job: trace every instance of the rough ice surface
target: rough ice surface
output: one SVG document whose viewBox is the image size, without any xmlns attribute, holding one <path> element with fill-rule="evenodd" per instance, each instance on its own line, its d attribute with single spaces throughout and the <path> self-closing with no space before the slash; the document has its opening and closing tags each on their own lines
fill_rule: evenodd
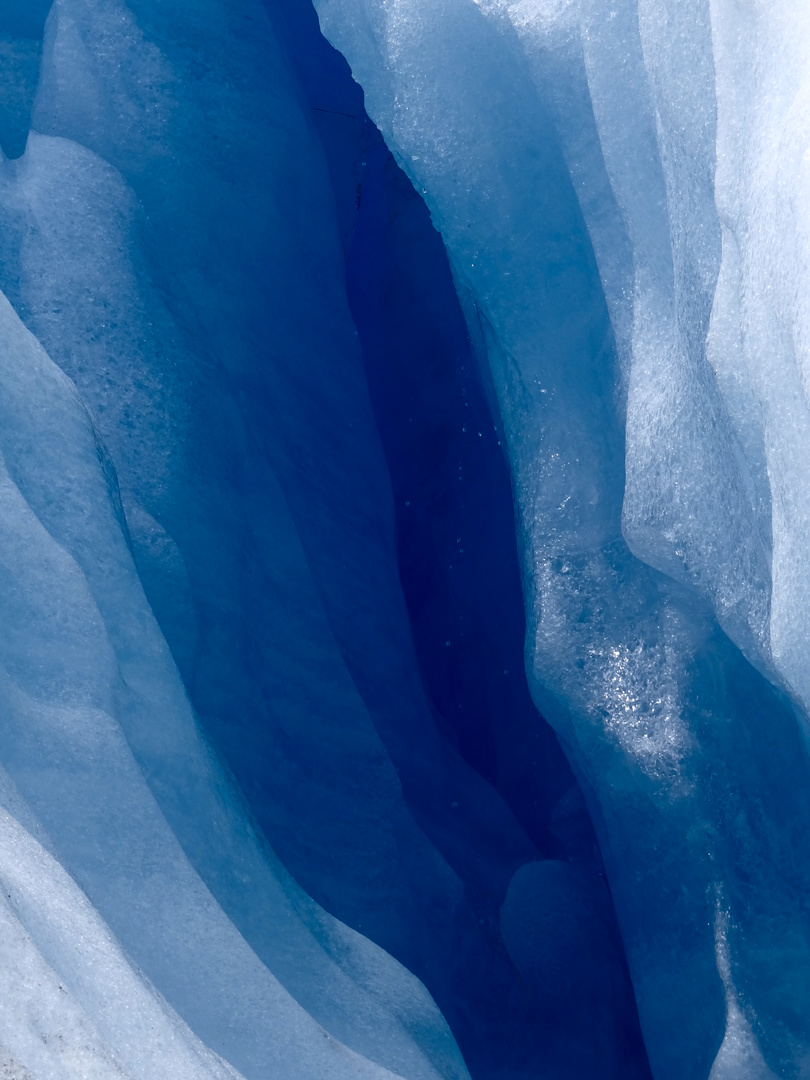
<svg viewBox="0 0 810 1080">
<path fill-rule="evenodd" d="M 319 37 L 313 7 L 300 0 L 6 0 L 0 6 L 0 983 L 0 1077 L 294 1080 L 807 1080 L 810 1076 L 810 790 L 807 764 L 810 445 L 807 300 L 810 17 L 797 0 L 444 0 L 316 0 L 322 28 L 352 68 Z"/>
<path fill-rule="evenodd" d="M 328 769 L 351 771 L 358 801 L 369 803 L 363 829 L 332 799 L 335 829 L 357 830 L 357 862 L 366 846 L 395 852 L 370 869 L 397 890 L 398 844 L 430 875 L 457 887 L 404 808 L 396 775 L 348 676 L 278 475 L 297 466 L 307 475 L 305 430 L 300 460 L 272 463 L 261 430 L 287 424 L 299 369 L 335 349 L 350 372 L 359 367 L 359 352 L 341 288 L 337 234 L 319 150 L 261 5 L 148 5 L 58 2 L 51 11 L 41 47 L 33 27 L 8 26 L 22 52 L 43 49 L 32 132 L 20 159 L 2 161 L 3 1069 L 36 1076 L 463 1077 L 468 1074 L 445 1021 L 419 981 L 369 940 L 323 912 L 287 875 L 258 832 L 226 770 L 202 734 L 187 687 L 211 710 L 249 710 L 240 696 L 260 692 L 232 678 L 235 650 L 262 670 L 263 651 L 276 653 L 266 678 L 285 682 L 292 717 L 309 719 L 292 750 L 319 743 L 304 760 L 287 766 L 299 798 L 330 803 Z M 268 378 L 293 383 L 290 399 L 267 409 L 274 388 Z M 257 267 L 272 259 L 259 287 L 250 291 Z M 287 359 L 270 368 L 265 358 L 277 350 Z M 309 483 L 330 485 L 332 477 L 311 474 Z M 266 407 L 252 425 L 250 404 Z"/>
<path fill-rule="evenodd" d="M 523 618 L 508 479 L 444 253 L 423 206 L 366 119 L 344 62 L 319 38 L 315 13 L 244 2 L 176 5 L 60 0 L 51 9 L 41 43 L 31 27 L 14 32 L 41 61 L 24 155 L 3 162 L 0 178 L 0 282 L 20 318 L 93 419 L 84 502 L 60 480 L 68 418 L 55 419 L 39 438 L 29 429 L 14 462 L 33 471 L 24 498 L 90 590 L 99 643 L 84 622 L 46 647 L 49 668 L 34 649 L 16 664 L 48 697 L 62 678 L 90 686 L 78 800 L 66 750 L 29 719 L 8 727 L 0 754 L 18 790 L 124 952 L 200 1039 L 246 1076 L 371 1075 L 378 1066 L 404 1077 L 466 1076 L 454 1035 L 477 1077 L 647 1076 L 632 990 L 593 834 L 574 778 L 531 703 L 522 669 Z M 574 933 L 545 949 L 567 976 L 526 979 L 515 959 L 532 927 L 518 910 L 508 949 L 499 923 L 515 872 L 541 858 L 578 862 L 554 895 L 577 903 L 594 950 L 583 950 Z M 481 435 L 451 438 L 437 476 L 430 450 L 449 423 L 441 390 L 463 397 L 454 406 Z M 418 513 L 418 542 L 402 539 L 404 502 Z M 460 453 L 473 508 L 465 508 L 454 454 Z M 49 624 L 33 601 L 23 611 L 31 628 Z M 324 117 L 355 124 L 331 138 Z M 330 915 L 311 902 L 285 874 L 280 862 Z M 48 596 L 68 577 L 56 568 Z M 368 165 L 359 198 L 353 176 Z"/>
<path fill-rule="evenodd" d="M 348 58 L 374 121 L 426 200 L 447 247 L 471 328 L 492 375 L 508 445 L 520 530 L 528 617 L 527 659 L 536 703 L 555 726 L 585 781 L 625 942 L 654 1076 L 807 1076 L 810 1066 L 807 826 L 808 590 L 808 496 L 807 269 L 808 11 L 803 3 L 726 3 L 721 0 L 477 0 L 317 0 L 323 31 Z M 725 914 L 722 950 L 715 933 L 718 889 Z"/>
<path fill-rule="evenodd" d="M 247 1076 L 261 1075 L 269 1055 L 277 1075 L 369 1076 L 398 1075 L 465 1075 L 442 1020 L 417 982 L 369 943 L 336 924 L 306 899 L 259 844 L 221 770 L 200 738 L 178 676 L 137 581 L 110 468 L 95 429 L 71 382 L 60 372 L 3 299 L 3 603 L 8 631 L 3 646 L 3 756 L 7 770 L 3 881 L 15 951 L 9 956 L 24 986 L 42 984 L 55 998 L 50 1032 L 32 1009 L 33 1030 L 17 1030 L 8 1049 L 36 1075 L 62 1075 L 57 1066 L 40 1073 L 49 1036 L 65 1059 L 66 1075 L 164 1076 L 176 1051 L 178 1076 L 238 1075 L 202 1049 L 176 1010 Z M 235 925 L 251 892 L 254 911 L 274 913 L 246 940 L 251 928 Z M 289 977 L 292 951 L 299 983 L 288 991 L 270 970 Z M 102 917 L 139 968 L 124 960 Z M 329 1032 L 337 1032 L 358 1046 L 350 1050 Z M 164 1050 L 152 1029 L 166 1029 Z M 320 1025 L 292 995 L 298 993 Z M 58 976 L 64 1001 L 52 987 Z M 75 882 L 53 860 L 58 856 Z"/>
</svg>

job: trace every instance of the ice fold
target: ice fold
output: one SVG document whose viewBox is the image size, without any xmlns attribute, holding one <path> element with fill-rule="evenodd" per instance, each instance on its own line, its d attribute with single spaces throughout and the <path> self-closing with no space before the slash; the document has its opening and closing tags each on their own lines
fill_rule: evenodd
<svg viewBox="0 0 810 1080">
<path fill-rule="evenodd" d="M 0 443 L 3 456 L 0 602 L 6 627 L 0 658 L 4 716 L 0 753 L 10 780 L 1 790 L 9 812 L 8 896 L 15 900 L 4 934 L 26 988 L 3 1042 L 12 1066 L 38 1076 L 203 1076 L 376 1077 L 464 1077 L 467 1072 L 445 1022 L 422 985 L 378 947 L 326 914 L 293 882 L 260 836 L 235 786 L 201 732 L 173 657 L 143 589 L 139 568 L 183 660 L 192 654 L 199 609 L 189 595 L 206 571 L 212 587 L 200 621 L 212 654 L 219 648 L 217 620 L 204 615 L 228 608 L 230 574 L 241 563 L 211 541 L 183 553 L 159 519 L 184 518 L 187 540 L 201 518 L 227 534 L 225 513 L 234 504 L 231 468 L 262 476 L 261 491 L 272 493 L 257 509 L 251 528 L 267 523 L 280 589 L 292 582 L 308 596 L 300 617 L 319 628 L 325 661 L 362 730 L 380 800 L 395 804 L 379 821 L 384 832 L 399 815 L 401 835 L 428 867 L 434 857 L 398 801 L 399 786 L 333 646 L 279 483 L 254 449 L 238 459 L 203 454 L 189 476 L 182 468 L 217 425 L 214 393 L 196 430 L 190 419 L 203 398 L 189 373 L 209 360 L 194 339 L 187 294 L 172 297 L 188 322 L 170 313 L 144 254 L 142 207 L 119 171 L 94 149 L 71 138 L 31 133 L 25 157 L 0 164 L 3 278 L 14 303 L 72 378 L 56 365 L 4 297 L 0 303 L 2 353 Z M 38 115 L 44 118 L 49 94 L 58 112 L 74 91 L 95 116 L 109 106 L 87 84 L 94 52 L 85 50 L 76 26 L 94 16 L 103 42 L 148 65 L 153 82 L 173 77 L 124 5 L 57 4 L 50 17 Z M 111 108 L 136 141 L 127 163 L 143 162 L 144 142 L 165 162 L 168 145 L 153 138 L 154 103 L 137 78 L 128 87 L 135 104 L 125 109 L 123 90 Z M 217 401 L 231 417 L 237 448 L 252 444 L 237 411 L 223 393 Z M 282 59 L 273 69 L 277 105 L 295 100 Z M 174 282 L 194 294 L 196 249 Z M 46 867 L 18 887 L 12 874 L 29 863 Z M 337 323 L 351 345 L 351 324 L 335 301 Z M 227 543 L 256 546 L 248 528 Z M 271 43 L 263 8 L 250 13 Z M 87 144 L 107 136 L 91 119 Z M 179 185 L 167 210 L 168 219 L 184 197 Z M 47 74 L 52 71 L 69 77 L 54 91 Z M 212 4 L 213 23 L 234 14 Z M 309 146 L 292 121 L 290 139 Z"/>
<path fill-rule="evenodd" d="M 809 867 L 790 822 L 807 821 L 807 636 L 806 609 L 808 410 L 805 379 L 807 13 L 797 4 L 739 6 L 717 2 L 456 0 L 439 8 L 422 0 L 317 0 L 323 31 L 347 57 L 374 119 L 425 199 L 445 240 L 470 323 L 492 372 L 508 443 L 519 519 L 529 627 L 526 653 L 536 701 L 557 729 L 588 784 L 622 927 L 655 1077 L 708 1076 L 724 1037 L 724 991 L 714 961 L 712 895 L 721 886 L 729 908 L 728 957 L 738 1000 L 770 1070 L 781 1076 L 807 1075 L 807 908 L 802 900 Z M 789 794 L 778 777 L 795 768 Z"/>
<path fill-rule="evenodd" d="M 388 1069 L 344 1047 L 307 1014 L 252 951 L 201 880 L 188 857 L 221 887 L 244 890 L 247 879 L 260 894 L 275 950 L 293 950 L 298 967 L 309 966 L 319 1001 L 307 1001 L 326 1025 L 360 1041 L 398 1075 L 445 1075 L 447 1030 L 420 984 L 379 951 L 320 912 L 260 847 L 225 776 L 197 730 L 174 666 L 140 589 L 114 496 L 114 476 L 74 385 L 55 367 L 3 298 L 2 447 L 5 475 L 3 486 L 3 605 L 9 629 L 2 652 L 4 705 L 3 759 L 17 790 L 45 829 L 49 845 L 94 903 L 92 908 L 56 862 L 8 815 L 5 827 L 23 862 L 42 863 L 53 880 L 15 878 L 13 850 L 6 873 L 7 896 L 52 968 L 55 963 L 95 1023 L 129 1045 L 140 1076 L 166 1066 L 166 1053 L 154 1037 L 123 1032 L 112 994 L 151 996 L 194 1052 L 176 1075 L 230 1074 L 197 1041 L 152 988 L 144 989 L 121 955 L 119 944 L 207 1043 L 241 1064 L 244 1075 L 259 1075 L 269 1053 L 280 1075 L 391 1075 Z M 66 913 L 54 930 L 37 907 L 65 894 L 91 929 L 77 934 Z M 411 1041 L 415 1023 L 427 1039 L 424 1052 Z M 132 1023 L 150 1023 L 143 1006 L 135 1003 Z M 380 984 L 390 989 L 391 1013 L 378 995 Z M 86 952 L 94 938 L 101 938 L 97 960 Z M 430 1043 L 439 1051 L 439 1065 L 430 1064 Z"/>
</svg>

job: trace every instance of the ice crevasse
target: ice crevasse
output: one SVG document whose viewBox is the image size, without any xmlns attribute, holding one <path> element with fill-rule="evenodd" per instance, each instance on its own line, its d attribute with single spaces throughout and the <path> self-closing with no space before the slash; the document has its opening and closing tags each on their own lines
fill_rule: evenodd
<svg viewBox="0 0 810 1080">
<path fill-rule="evenodd" d="M 231 689 L 245 640 L 248 579 L 271 611 L 254 635 L 286 675 L 286 707 L 307 715 L 323 756 L 339 763 L 317 696 L 327 694 L 356 760 L 358 798 L 365 792 L 384 825 L 365 829 L 380 852 L 375 874 L 385 878 L 385 847 L 412 846 L 428 866 L 433 856 L 397 803 L 398 780 L 373 732 L 334 641 L 282 488 L 242 401 L 258 397 L 246 359 L 256 333 L 311 362 L 333 341 L 351 374 L 358 348 L 337 280 L 338 247 L 322 164 L 263 7 L 199 2 L 189 4 L 57 3 L 39 22 L 27 3 L 3 8 L 6 74 L 30 134 L 0 166 L 2 253 L 2 511 L 3 671 L 1 1068 L 16 1079 L 115 1077 L 466 1077 L 466 1069 L 444 1020 L 422 985 L 386 953 L 312 902 L 278 862 L 201 727 L 187 693 L 197 667 L 198 702 Z M 268 247 L 282 296 L 260 310 L 248 282 Z M 316 317 L 305 322 L 290 300 L 307 288 Z M 328 797 L 328 778 L 312 794 L 305 774 L 297 779 L 306 799 Z M 333 803 L 331 810 L 350 831 L 356 824 Z"/>
<path fill-rule="evenodd" d="M 352 170 L 391 170 L 374 134 L 320 138 L 316 113 L 358 122 L 353 98 L 311 101 L 300 66 L 302 4 L 249 0 L 7 0 L 0 13 L 0 570 L 0 1072 L 17 1080 L 105 1077 L 464 1080 L 598 1080 L 810 1078 L 810 774 L 807 741 L 810 696 L 810 416 L 808 342 L 810 12 L 797 0 L 315 0 L 322 31 L 348 62 L 384 141 L 425 202 L 445 246 L 478 384 L 509 462 L 526 618 L 525 663 L 535 707 L 553 726 L 586 801 L 601 856 L 584 856 L 537 824 L 505 779 L 481 775 L 458 751 L 427 685 L 418 628 L 406 601 L 391 451 L 369 370 L 372 340 L 345 255 L 381 189 Z M 644 1053 L 622 1049 L 637 1008 Z"/>
<path fill-rule="evenodd" d="M 807 372 L 808 136 L 808 11 L 802 3 L 648 2 L 381 2 L 318 0 L 323 30 L 348 58 L 372 115 L 425 198 L 450 254 L 454 275 L 491 374 L 508 440 L 521 540 L 528 628 L 526 655 L 534 696 L 585 778 L 625 942 L 651 1065 L 655 1076 L 803 1076 L 808 1068 L 807 798 L 809 417 Z"/>
</svg>

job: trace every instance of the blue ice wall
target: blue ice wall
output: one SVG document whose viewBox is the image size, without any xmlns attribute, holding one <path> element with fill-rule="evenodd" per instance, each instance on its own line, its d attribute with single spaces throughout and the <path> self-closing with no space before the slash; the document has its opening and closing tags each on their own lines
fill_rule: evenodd
<svg viewBox="0 0 810 1080">
<path fill-rule="evenodd" d="M 426 991 L 373 941 L 423 979 L 450 1021 L 477 1076 L 625 1075 L 644 1068 L 621 947 L 585 812 L 555 741 L 534 712 L 521 671 L 522 614 L 506 468 L 488 413 L 441 243 L 372 126 L 342 60 L 320 39 L 311 8 L 280 12 L 247 2 L 173 6 L 58 0 L 44 25 L 9 23 L 9 40 L 28 55 L 26 111 L 8 94 L 9 135 L 0 178 L 1 283 L 11 302 L 8 336 L 21 340 L 9 363 L 38 363 L 72 406 L 16 420 L 23 441 L 6 449 L 15 485 L 41 527 L 76 563 L 69 575 L 46 547 L 6 575 L 33 591 L 27 607 L 4 602 L 25 653 L 7 660 L 10 678 L 63 719 L 57 732 L 12 695 L 0 753 L 9 773 L 11 813 L 77 881 L 105 933 L 162 1000 L 192 1058 L 204 1043 L 246 1077 L 272 1075 L 466 1075 L 453 1039 Z M 574 898 L 592 950 L 536 926 L 515 873 L 541 856 L 557 856 L 559 896 Z M 476 493 L 467 518 L 455 471 L 430 434 L 470 409 L 488 438 L 472 453 L 454 436 Z M 93 1059 L 128 1048 L 122 1066 L 150 1076 L 159 1052 L 141 1057 L 123 1025 L 132 994 L 105 1021 Z M 414 359 L 419 410 L 413 436 L 393 388 Z M 89 1024 L 98 1024 L 107 981 L 102 971 L 81 1000 Z M 415 487 L 423 524 L 409 537 L 401 511 L 403 487 Z M 443 568 L 449 550 L 472 564 L 455 594 Z M 550 948 L 567 972 L 552 991 L 539 971 Z M 14 1062 L 35 1064 L 24 1024 L 14 1040 Z M 332 920 L 287 878 L 277 856 L 317 901 L 363 936 Z M 68 978 L 36 932 L 34 950 L 56 978 Z M 488 564 L 496 568 L 489 595 L 476 587 Z M 58 613 L 68 605 L 85 614 L 61 626 Z M 452 622 L 456 651 L 435 640 Z M 35 597 L 49 592 L 60 599 L 52 611 Z M 25 534 L 12 514 L 9 545 Z M 51 627 L 33 647 L 30 627 Z M 453 536 L 463 523 L 470 552 Z M 401 337 L 395 364 L 383 355 Z M 332 117 L 355 125 L 329 131 Z"/>
<path fill-rule="evenodd" d="M 481 1059 L 481 1075 L 512 1075 L 539 1067 L 565 1075 L 642 1075 L 644 1055 L 634 1023 L 635 1005 L 622 965 L 622 951 L 590 822 L 577 785 L 556 740 L 531 703 L 523 669 L 523 613 L 508 470 L 498 430 L 494 427 L 460 309 L 447 298 L 453 295 L 450 272 L 423 204 L 386 151 L 371 146 L 365 153 L 364 191 L 350 263 L 349 294 L 366 355 L 370 387 L 392 476 L 398 514 L 400 573 L 421 666 L 443 737 L 500 794 L 535 845 L 536 857 L 527 867 L 561 871 L 560 891 L 550 903 L 541 888 L 530 887 L 523 902 L 517 900 L 521 869 L 506 892 L 496 876 L 460 872 L 475 913 L 490 927 L 490 942 L 470 941 L 460 967 L 458 990 L 477 986 L 488 946 L 505 949 L 521 980 L 492 960 L 490 984 L 504 987 L 485 1005 L 487 995 L 477 990 L 483 1021 L 476 1018 L 477 1054 L 467 1053 L 471 1069 Z M 594 931 L 590 947 L 572 946 L 561 925 L 565 899 L 584 905 L 573 925 L 574 937 Z M 556 950 L 567 974 L 555 978 L 550 953 Z M 550 922 L 542 926 L 544 905 Z"/>
<path fill-rule="evenodd" d="M 363 388 L 362 364 L 341 286 L 340 252 L 326 171 L 292 77 L 262 8 L 248 4 L 135 11 L 122 4 L 57 3 L 47 21 L 34 124 L 23 158 L 2 162 L 3 283 L 17 310 L 4 306 L 4 362 L 31 382 L 7 399 L 4 452 L 10 505 L 4 537 L 5 689 L 2 759 L 9 776 L 7 833 L 28 829 L 33 861 L 40 846 L 72 875 L 55 892 L 29 886 L 26 909 L 15 902 L 26 982 L 45 972 L 74 1014 L 75 1042 L 89 1029 L 86 1056 L 50 1067 L 34 1033 L 49 999 L 31 990 L 1 1036 L 13 1066 L 55 1075 L 189 1075 L 300 1076 L 467 1075 L 446 1023 L 421 985 L 385 953 L 314 905 L 282 869 L 197 723 L 190 696 L 227 751 L 269 756 L 279 833 L 299 831 L 298 845 L 328 878 L 331 866 L 353 859 L 341 897 L 371 896 L 363 911 L 388 930 L 459 887 L 405 809 L 397 778 L 338 650 L 302 537 L 332 527 L 328 516 L 342 505 L 335 528 L 379 537 L 370 552 L 385 567 L 385 469 L 360 465 L 377 440 Z M 310 380 L 308 422 L 315 429 L 334 408 L 340 417 L 321 451 L 294 419 L 297 375 L 322 356 L 339 359 L 341 376 L 332 387 Z M 44 915 L 70 904 L 93 913 L 83 965 L 74 964 L 69 924 L 53 930 Z M 341 499 L 297 499 L 286 483 L 336 491 Z M 119 961 L 93 965 L 105 946 Z M 347 500 L 346 478 L 361 494 Z"/>
<path fill-rule="evenodd" d="M 405 796 L 427 833 L 465 883 L 466 903 L 457 919 L 450 992 L 430 972 L 422 974 L 448 1017 L 474 1074 L 515 1076 L 543 1068 L 550 1074 L 631 1075 L 645 1060 L 634 1024 L 635 1010 L 586 811 L 554 736 L 538 716 L 528 696 L 522 661 L 523 618 L 508 472 L 442 247 L 423 204 L 366 118 L 358 88 L 349 81 L 344 62 L 316 38 L 308 9 L 294 5 L 286 12 L 294 30 L 294 48 L 329 163 L 346 254 L 348 294 L 364 354 L 374 409 L 392 480 L 397 518 L 399 569 L 421 672 L 438 722 L 438 750 L 455 765 L 436 796 L 423 750 L 403 743 L 402 732 L 389 719 L 376 721 L 405 784 Z M 562 934 L 556 943 L 570 976 L 549 990 L 523 978 L 523 922 L 516 923 L 510 953 L 505 953 L 501 911 L 510 874 L 503 852 L 522 852 L 513 818 L 481 811 L 497 805 L 480 778 L 488 780 L 534 840 L 533 857 L 573 858 L 583 864 L 575 883 L 563 882 L 597 916 L 590 919 L 600 945 L 585 957 Z"/>
<path fill-rule="evenodd" d="M 800 7 L 647 0 L 613 4 L 318 0 L 323 25 L 363 85 L 378 131 L 342 58 L 319 36 L 313 9 L 293 0 L 55 0 L 55 4 L 6 3 L 0 16 L 0 605 L 6 630 L 0 649 L 0 952 L 2 1068 L 23 1076 L 474 1080 L 805 1077 L 807 1070 L 807 672 L 806 309 L 800 284 L 807 263 L 805 85 L 807 18 Z"/>
<path fill-rule="evenodd" d="M 557 730 L 585 783 L 627 951 L 654 1076 L 803 1076 L 807 1063 L 807 864 L 799 836 L 807 827 L 805 566 L 807 482 L 797 465 L 807 446 L 803 292 L 806 176 L 798 162 L 808 143 L 804 110 L 806 12 L 790 3 L 771 9 L 711 3 L 432 4 L 325 0 L 318 5 L 325 31 L 347 57 L 387 142 L 425 197 L 447 246 L 470 329 L 491 371 L 509 451 L 520 532 L 528 625 L 527 656 L 534 699 Z M 796 64 L 780 73 L 776 57 L 786 49 Z"/>
</svg>

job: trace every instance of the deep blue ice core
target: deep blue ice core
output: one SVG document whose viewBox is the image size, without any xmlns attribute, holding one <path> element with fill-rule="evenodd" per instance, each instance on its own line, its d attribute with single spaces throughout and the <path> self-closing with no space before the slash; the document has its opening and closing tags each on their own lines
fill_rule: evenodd
<svg viewBox="0 0 810 1080">
<path fill-rule="evenodd" d="M 580 790 L 555 737 L 530 701 L 523 663 L 524 616 L 509 472 L 502 430 L 488 403 L 479 360 L 474 356 L 444 249 L 423 202 L 396 163 L 365 112 L 360 88 L 352 82 L 345 61 L 321 39 L 310 10 L 289 3 L 284 9 L 293 31 L 292 46 L 329 166 L 345 257 L 348 298 L 361 344 L 370 395 L 393 489 L 398 569 L 420 672 L 438 738 L 433 744 L 445 763 L 444 779 L 410 737 L 408 717 L 392 726 L 388 699 L 379 705 L 376 723 L 401 778 L 410 810 L 464 884 L 465 901 L 458 910 L 448 970 L 415 966 L 448 1016 L 474 1076 L 530 1075 L 539 1067 L 562 1074 L 645 1075 L 646 1064 L 620 944 L 593 832 Z M 521 863 L 542 858 L 578 864 L 578 886 L 599 913 L 596 948 L 567 958 L 570 979 L 557 993 L 537 992 L 506 953 L 499 923 L 509 880 Z M 375 689 L 366 656 L 353 669 L 366 701 L 374 701 Z M 407 964 L 412 954 L 405 939 L 384 944 Z M 603 1033 L 597 1013 L 613 1014 Z M 330 899 L 316 888 L 316 895 L 330 908 Z"/>
<path fill-rule="evenodd" d="M 771 79 L 764 27 L 743 34 L 719 2 L 501 5 L 397 0 L 6 0 L 0 12 L 0 970 L 0 1073 L 68 1080 L 317 1080 L 807 1080 L 810 1055 L 810 862 L 804 622 L 806 523 L 803 294 L 784 265 L 807 266 L 804 220 L 778 233 L 804 203 L 801 110 L 800 59 L 784 93 L 749 95 L 748 70 Z M 758 157 L 760 145 L 788 147 L 780 170 Z"/>
</svg>

